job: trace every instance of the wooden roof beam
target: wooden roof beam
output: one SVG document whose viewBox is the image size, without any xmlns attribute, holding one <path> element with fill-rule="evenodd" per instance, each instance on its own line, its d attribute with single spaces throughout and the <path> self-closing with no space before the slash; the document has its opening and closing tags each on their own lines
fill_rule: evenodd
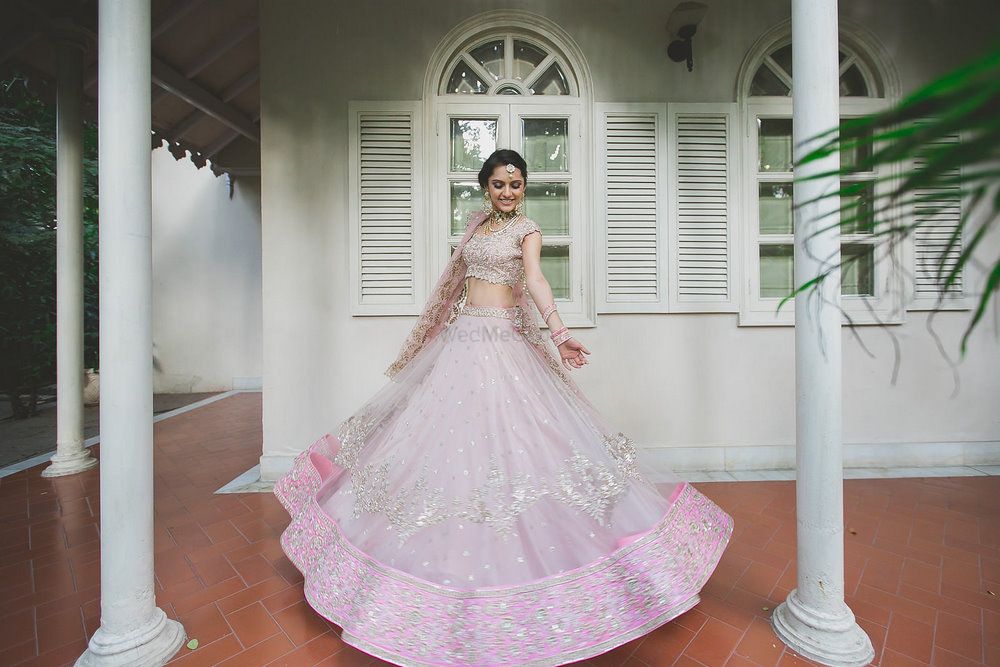
<svg viewBox="0 0 1000 667">
<path fill-rule="evenodd" d="M 229 102 L 246 90 L 259 79 L 259 65 L 244 74 L 226 88 L 223 92 L 221 97 L 224 102 Z"/>
<path fill-rule="evenodd" d="M 214 142 L 202 151 L 204 155 L 211 159 L 239 137 L 239 133 L 234 130 L 230 131 L 222 135 Z M 254 116 L 253 120 L 256 122 L 259 121 L 260 115 L 259 110 Z"/>
<path fill-rule="evenodd" d="M 186 78 L 192 78 L 258 30 L 258 24 L 255 17 L 240 24 L 227 33 L 209 50 L 184 72 Z"/>
<path fill-rule="evenodd" d="M 228 102 L 243 92 L 259 79 L 259 67 L 255 67 L 240 77 L 226 88 L 221 97 L 222 102 Z M 192 130 L 206 114 L 196 108 L 168 131 L 168 135 L 179 139 Z M 154 98 L 154 103 L 157 98 L 156 92 L 161 95 L 168 94 L 163 89 L 157 88 Z M 234 138 L 241 135 L 234 133 Z"/>
<path fill-rule="evenodd" d="M 183 2 L 176 2 L 170 5 L 169 9 L 156 19 L 152 27 L 151 34 L 153 40 L 170 28 L 205 1 L 206 0 L 187 0 Z"/>
<path fill-rule="evenodd" d="M 259 130 L 255 124 L 240 112 L 188 79 L 158 58 L 153 57 L 151 65 L 153 82 L 164 89 L 226 125 L 256 143 L 260 141 Z"/>
</svg>

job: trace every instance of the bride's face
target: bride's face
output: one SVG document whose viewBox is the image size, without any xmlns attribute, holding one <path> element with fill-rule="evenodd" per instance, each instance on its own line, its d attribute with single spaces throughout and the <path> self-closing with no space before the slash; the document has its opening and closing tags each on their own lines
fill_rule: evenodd
<svg viewBox="0 0 1000 667">
<path fill-rule="evenodd" d="M 526 181 L 520 169 L 515 168 L 511 174 L 507 170 L 507 165 L 499 165 L 494 170 L 487 183 L 489 192 L 494 208 L 501 212 L 508 213 L 513 211 L 524 196 Z"/>
</svg>

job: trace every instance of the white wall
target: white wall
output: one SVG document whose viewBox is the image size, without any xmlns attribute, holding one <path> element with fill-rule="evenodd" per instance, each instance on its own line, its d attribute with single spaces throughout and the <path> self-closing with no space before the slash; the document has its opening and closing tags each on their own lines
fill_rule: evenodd
<svg viewBox="0 0 1000 667">
<path fill-rule="evenodd" d="M 262 180 L 265 376 L 263 475 L 273 477 L 288 466 L 294 455 L 342 421 L 387 380 L 382 374 L 412 325 L 409 317 L 353 317 L 348 313 L 348 100 L 421 100 L 426 64 L 437 44 L 454 25 L 480 12 L 500 8 L 533 11 L 558 22 L 581 47 L 591 69 L 596 101 L 645 102 L 734 101 L 737 70 L 750 46 L 766 30 L 789 16 L 787 0 L 715 0 L 695 39 L 695 72 L 667 60 L 665 24 L 673 3 L 631 0 L 540 0 L 498 3 L 481 0 L 397 1 L 327 4 L 298 0 L 261 5 L 262 117 Z M 793 329 L 788 327 L 738 327 L 736 314 L 601 315 L 596 326 L 578 334 L 593 352 L 592 363 L 575 377 L 610 421 L 643 445 L 673 449 L 664 453 L 672 466 L 709 469 L 766 468 L 793 463 L 794 421 Z M 975 335 L 966 361 L 953 372 L 925 325 L 925 314 L 911 312 L 906 323 L 887 330 L 867 326 L 859 331 L 873 356 L 844 331 L 844 434 L 848 463 L 978 463 L 1000 460 L 1000 357 L 995 326 L 987 322 Z M 948 2 L 899 0 L 875 3 L 858 0 L 842 2 L 842 12 L 875 33 L 895 60 L 904 92 L 983 50 L 999 15 L 995 2 L 967 1 L 959 13 Z M 934 323 L 948 353 L 955 352 L 968 312 L 938 314 Z M 894 354 L 889 333 L 900 341 L 901 369 L 895 386 L 890 381 Z M 650 346 L 624 345 L 640 329 Z M 961 392 L 952 398 L 955 377 Z"/>
<path fill-rule="evenodd" d="M 154 392 L 171 393 L 216 391 L 260 387 L 262 350 L 260 187 L 258 177 L 237 178 L 232 199 L 226 177 L 215 177 L 208 168 L 198 169 L 187 159 L 177 160 L 163 147 L 152 152 L 153 216 L 153 294 Z"/>
</svg>

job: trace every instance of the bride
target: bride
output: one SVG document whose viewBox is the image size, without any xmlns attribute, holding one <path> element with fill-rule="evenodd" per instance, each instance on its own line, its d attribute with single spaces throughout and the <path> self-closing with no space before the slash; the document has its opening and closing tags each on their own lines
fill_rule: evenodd
<svg viewBox="0 0 1000 667">
<path fill-rule="evenodd" d="M 320 614 L 342 628 L 342 640 L 370 654 L 399 665 L 560 665 L 602 653 L 651 631 L 693 607 L 729 540 L 733 520 L 716 505 L 684 481 L 653 486 L 629 436 L 611 430 L 568 373 L 587 364 L 589 351 L 563 325 L 540 267 L 541 231 L 522 211 L 528 173 L 525 161 L 516 151 L 498 150 L 486 160 L 478 177 L 484 192 L 484 212 L 475 214 L 397 358 L 385 373 L 392 378 L 349 418 L 302 453 L 273 490 L 293 519 L 280 538 L 283 550 L 303 575 L 306 600 Z M 528 307 L 528 292 L 549 328 L 555 356 Z"/>
</svg>

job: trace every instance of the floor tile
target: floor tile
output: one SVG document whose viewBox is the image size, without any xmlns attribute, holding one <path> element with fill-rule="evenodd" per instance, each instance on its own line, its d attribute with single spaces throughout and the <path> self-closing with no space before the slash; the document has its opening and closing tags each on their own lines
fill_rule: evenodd
<svg viewBox="0 0 1000 667">
<path fill-rule="evenodd" d="M 255 603 L 225 616 L 225 618 L 240 642 L 245 647 L 250 647 L 273 635 L 278 634 L 281 630 L 263 606 L 258 603 Z"/>
<path fill-rule="evenodd" d="M 694 659 L 705 665 L 721 665 L 725 663 L 736 647 L 743 633 L 736 628 L 713 618 L 709 620 L 697 634 L 685 650 L 684 655 Z"/>
<path fill-rule="evenodd" d="M 891 617 L 886 642 L 886 647 L 912 658 L 926 663 L 930 663 L 934 629 L 932 625 L 920 622 L 900 614 L 895 614 Z"/>
<path fill-rule="evenodd" d="M 156 552 L 157 602 L 172 617 L 180 617 L 199 649 L 183 648 L 171 665 L 246 664 L 356 666 L 385 663 L 341 643 L 336 630 L 304 602 L 301 574 L 285 559 L 277 538 L 289 519 L 271 494 L 213 493 L 260 462 L 260 394 L 241 394 L 155 424 Z M 849 604 L 879 650 L 882 666 L 1000 664 L 1000 600 L 986 592 L 1000 585 L 1000 480 L 979 474 L 1000 472 L 981 467 L 976 474 L 951 468 L 860 472 L 845 482 L 845 580 Z M 658 667 L 662 665 L 812 665 L 783 647 L 770 630 L 769 615 L 795 585 L 795 488 L 787 470 L 702 474 L 697 488 L 734 514 L 737 532 L 696 608 L 651 633 L 613 651 L 584 662 L 588 667 Z M 70 664 L 84 649 L 86 636 L 99 625 L 99 471 L 88 471 L 71 479 L 45 480 L 38 465 L 0 480 L 0 664 Z M 955 473 L 955 477 L 889 477 L 921 473 Z"/>
</svg>

